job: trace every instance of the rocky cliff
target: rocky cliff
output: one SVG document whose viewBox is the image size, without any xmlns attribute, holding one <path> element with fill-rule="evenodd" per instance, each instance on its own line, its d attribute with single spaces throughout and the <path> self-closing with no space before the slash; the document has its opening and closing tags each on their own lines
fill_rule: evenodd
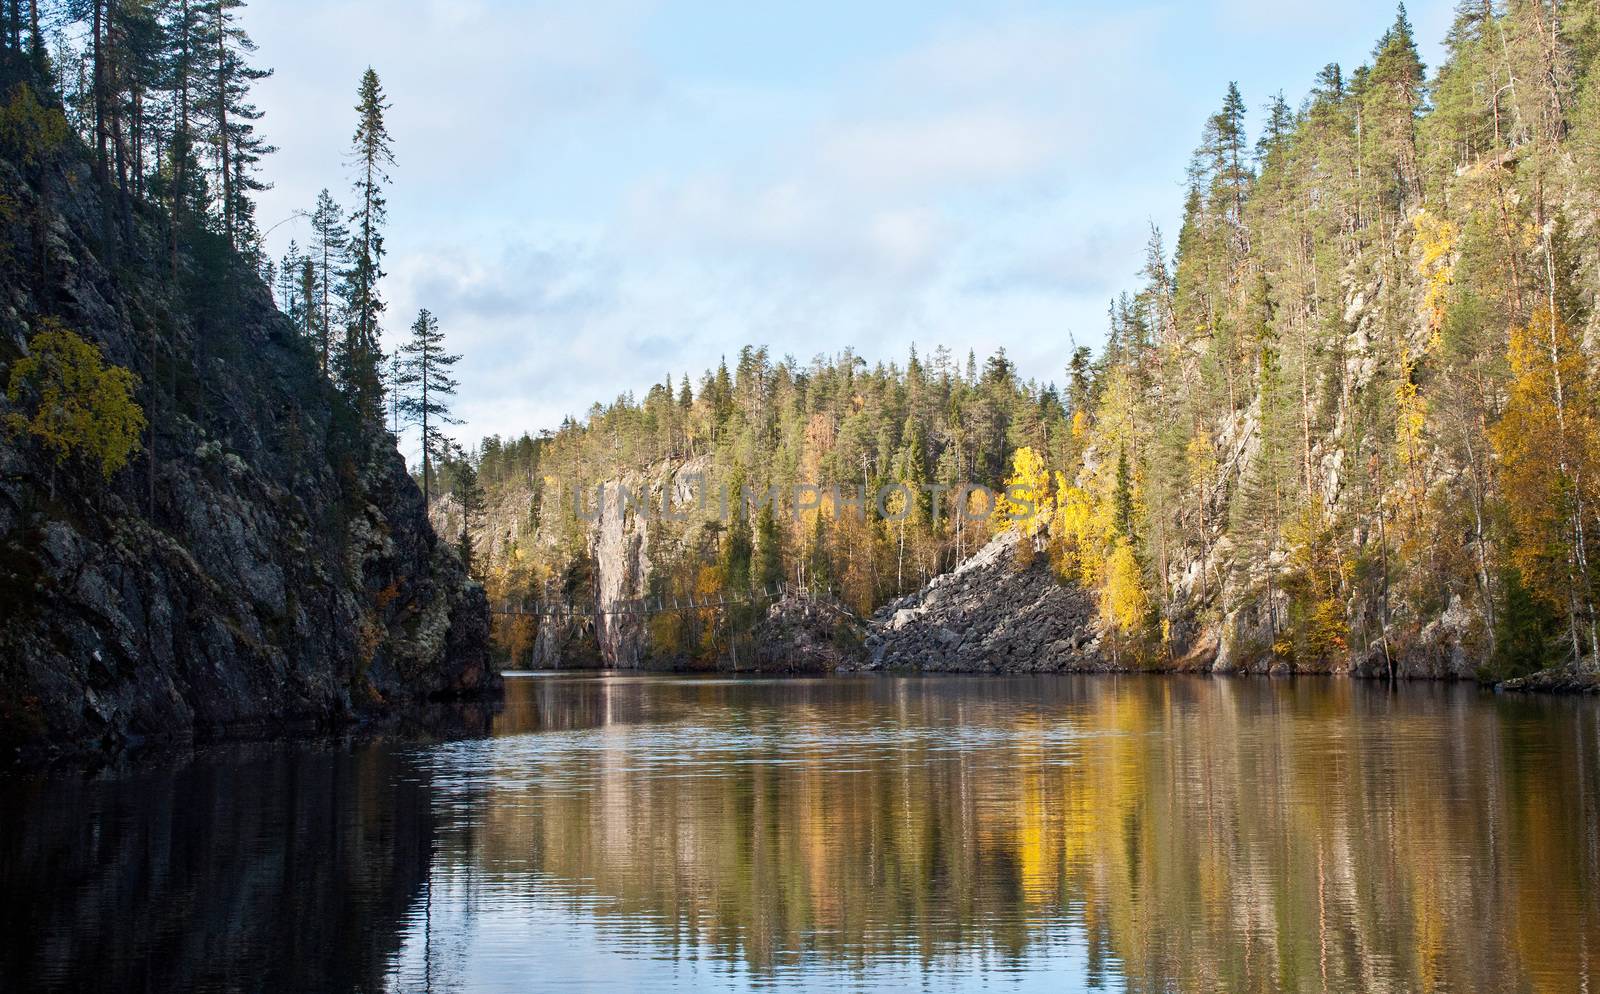
<svg viewBox="0 0 1600 994">
<path fill-rule="evenodd" d="M 93 177 L 86 158 L 70 141 L 26 163 L 0 157 L 0 383 L 45 320 L 54 320 L 99 347 L 104 358 L 139 375 L 138 397 L 151 426 L 133 463 L 108 480 L 72 459 L 58 464 L 31 439 L 16 432 L 0 433 L 0 744 L 5 750 L 82 747 L 259 726 L 289 719 L 345 720 L 409 701 L 488 689 L 486 601 L 450 549 L 437 539 L 392 438 L 359 422 L 319 368 L 312 349 L 278 312 L 256 274 L 225 246 L 170 257 L 161 216 L 136 202 L 124 205 Z M 0 398 L 0 417 L 17 408 Z"/>
<path fill-rule="evenodd" d="M 566 537 L 558 526 L 527 537 L 552 559 L 551 548 L 567 541 L 582 553 L 570 555 L 564 572 L 536 591 L 538 600 L 571 608 L 574 615 L 540 624 L 528 662 L 535 668 L 658 668 L 672 663 L 652 652 L 647 614 L 620 609 L 650 595 L 659 560 L 671 559 L 704 538 L 703 510 L 696 503 L 712 466 L 704 457 L 660 463 L 583 491 L 586 504 L 580 534 Z M 475 545 L 502 557 L 504 546 L 517 540 L 507 526 L 520 512 L 491 507 L 473 536 Z M 459 519 L 448 497 L 434 503 L 434 523 L 447 532 L 459 528 Z M 512 500 L 522 510 L 534 500 L 531 495 Z M 662 516 L 662 507 L 670 506 L 677 517 Z M 556 499 L 569 500 L 573 495 L 564 489 Z"/>
</svg>

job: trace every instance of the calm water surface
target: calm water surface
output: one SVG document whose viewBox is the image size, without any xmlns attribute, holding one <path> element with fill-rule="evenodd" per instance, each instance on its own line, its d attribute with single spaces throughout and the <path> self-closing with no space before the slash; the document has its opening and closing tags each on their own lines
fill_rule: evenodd
<svg viewBox="0 0 1600 994">
<path fill-rule="evenodd" d="M 510 678 L 504 708 L 482 718 L 486 735 L 452 741 L 232 746 L 101 773 L 0 778 L 0 991 L 414 991 L 635 990 L 1600 991 L 1600 701 L 1495 697 L 1467 687 L 1187 678 L 847 678 L 797 681 L 566 675 Z"/>
</svg>

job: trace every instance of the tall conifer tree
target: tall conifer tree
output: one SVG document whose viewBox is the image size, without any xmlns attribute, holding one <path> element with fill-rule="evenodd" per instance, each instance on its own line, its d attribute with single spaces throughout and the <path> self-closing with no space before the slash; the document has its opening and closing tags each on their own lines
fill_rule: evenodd
<svg viewBox="0 0 1600 994">
<path fill-rule="evenodd" d="M 368 67 L 359 87 L 358 120 L 351 156 L 354 165 L 356 204 L 351 219 L 351 235 L 345 297 L 348 309 L 342 376 L 345 387 L 360 411 L 376 424 L 381 417 L 380 349 L 380 321 L 385 305 L 378 287 L 383 276 L 384 230 L 387 220 L 384 189 L 390 179 L 387 170 L 396 165 L 384 118 L 389 108 L 377 73 Z"/>
</svg>

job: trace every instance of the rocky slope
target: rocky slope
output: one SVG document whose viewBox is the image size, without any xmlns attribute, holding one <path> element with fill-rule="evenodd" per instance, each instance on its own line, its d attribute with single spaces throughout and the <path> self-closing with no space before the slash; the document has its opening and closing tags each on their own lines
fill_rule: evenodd
<svg viewBox="0 0 1600 994">
<path fill-rule="evenodd" d="M 134 463 L 108 481 L 71 461 L 59 467 L 27 437 L 0 432 L 0 744 L 6 751 L 84 747 L 260 726 L 289 719 L 344 720 L 405 702 L 490 688 L 497 679 L 486 665 L 487 611 L 483 594 L 430 526 L 421 499 L 389 437 L 359 425 L 254 273 L 230 253 L 179 257 L 175 280 L 157 213 L 133 204 L 125 221 L 70 143 L 26 168 L 0 157 L 0 189 L 8 194 L 0 219 L 0 382 L 45 318 L 56 319 L 142 378 L 138 399 L 154 427 Z M 0 398 L 0 416 L 14 409 Z"/>
<path fill-rule="evenodd" d="M 1095 630 L 1093 600 L 1080 587 L 1057 582 L 1042 555 L 1024 569 L 1016 567 L 1016 534 L 1002 533 L 951 572 L 935 578 L 921 590 L 885 605 L 870 621 L 862 665 L 871 669 L 911 669 L 934 672 L 993 672 L 1016 673 L 1103 670 L 1117 668 L 1117 662 Z"/>
<path fill-rule="evenodd" d="M 924 589 L 890 603 L 866 622 L 864 657 L 841 668 L 1000 673 L 1114 671 L 1136 668 L 1169 671 L 1233 673 L 1292 673 L 1298 668 L 1269 652 L 1248 651 L 1247 647 L 1269 636 L 1248 626 L 1266 623 L 1248 606 L 1236 610 L 1223 625 L 1174 626 L 1168 650 L 1141 658 L 1119 650 L 1099 622 L 1094 597 L 1077 584 L 1060 582 L 1041 553 L 1023 568 L 1016 563 L 1017 535 L 1006 531 L 951 572 L 933 579 Z M 1393 676 L 1413 678 L 1471 679 L 1476 661 L 1468 647 L 1473 619 L 1457 604 L 1394 650 Z M 1392 674 L 1381 645 L 1351 654 L 1343 665 L 1313 671 L 1382 678 Z"/>
</svg>

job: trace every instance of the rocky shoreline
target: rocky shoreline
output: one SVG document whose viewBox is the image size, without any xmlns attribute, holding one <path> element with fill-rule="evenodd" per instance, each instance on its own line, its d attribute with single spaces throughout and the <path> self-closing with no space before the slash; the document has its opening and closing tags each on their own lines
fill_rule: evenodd
<svg viewBox="0 0 1600 994">
<path fill-rule="evenodd" d="M 1524 677 L 1504 681 L 1496 685 L 1497 690 L 1505 692 L 1566 694 L 1573 695 L 1600 695 L 1600 673 L 1553 669 L 1543 671 Z"/>
<path fill-rule="evenodd" d="M 772 606 L 757 632 L 764 671 L 1003 674 L 1144 672 L 1232 675 L 1313 675 L 1367 679 L 1388 679 L 1388 669 L 1354 653 L 1345 666 L 1332 669 L 1296 669 L 1264 653 L 1244 660 L 1223 654 L 1220 633 L 1202 628 L 1184 633 L 1158 658 L 1137 658 L 1109 643 L 1096 621 L 1096 606 L 1086 590 L 1057 580 L 1042 554 L 1024 566 L 1017 564 L 1015 535 L 1001 535 L 949 573 L 936 578 L 923 589 L 893 601 L 865 620 L 823 614 L 803 598 L 788 598 Z M 1460 656 L 1459 647 L 1432 632 L 1448 628 L 1448 621 L 1429 630 L 1426 653 L 1414 651 L 1399 662 L 1395 679 L 1473 681 L 1471 668 L 1432 665 L 1435 655 Z M 1507 692 L 1600 693 L 1600 675 L 1551 670 L 1492 685 Z"/>
</svg>

